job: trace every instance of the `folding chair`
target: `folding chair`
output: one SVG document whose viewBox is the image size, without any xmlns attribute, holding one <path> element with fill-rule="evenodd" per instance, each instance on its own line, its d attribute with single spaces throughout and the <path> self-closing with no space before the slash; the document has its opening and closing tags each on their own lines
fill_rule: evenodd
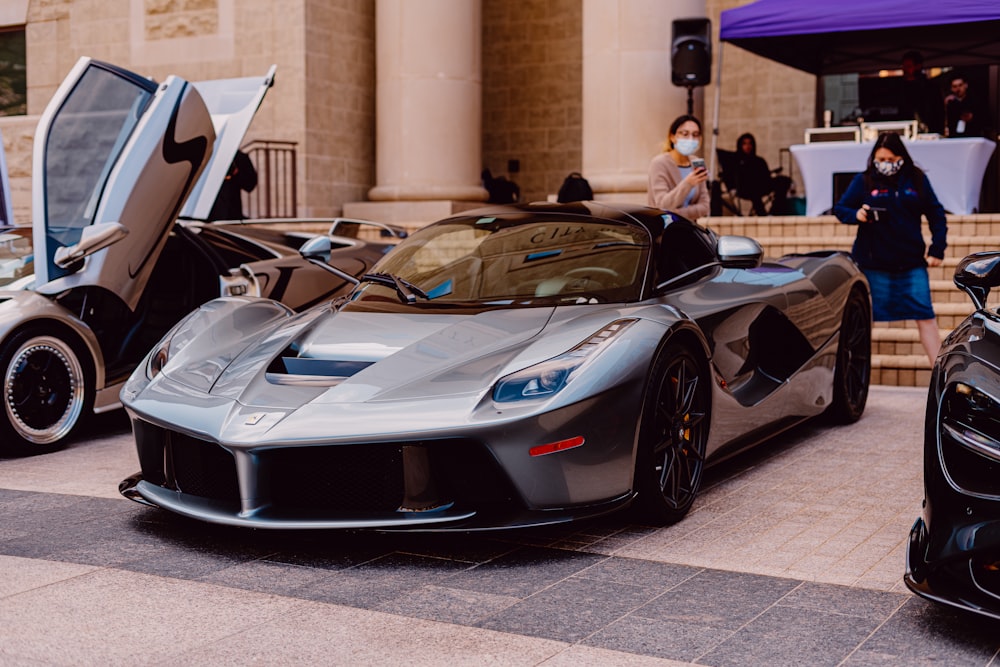
<svg viewBox="0 0 1000 667">
<path fill-rule="evenodd" d="M 720 200 L 722 207 L 727 209 L 737 216 L 755 215 L 751 198 L 741 196 L 740 183 L 739 155 L 735 152 L 722 149 L 716 149 L 720 167 L 719 178 L 723 186 L 720 192 Z M 765 210 L 770 210 L 774 197 L 773 192 L 765 194 L 761 198 Z M 780 167 L 771 171 L 771 176 L 781 171 Z"/>
<path fill-rule="evenodd" d="M 722 149 L 716 149 L 717 157 L 719 161 L 718 190 L 718 197 L 720 208 L 728 210 L 732 215 L 741 216 L 745 215 L 742 201 L 738 196 L 737 169 L 737 156 L 735 152 Z"/>
</svg>

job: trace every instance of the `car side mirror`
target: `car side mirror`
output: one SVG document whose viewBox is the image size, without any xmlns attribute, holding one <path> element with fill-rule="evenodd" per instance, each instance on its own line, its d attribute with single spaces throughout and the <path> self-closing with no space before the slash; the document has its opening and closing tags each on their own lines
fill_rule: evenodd
<svg viewBox="0 0 1000 667">
<path fill-rule="evenodd" d="M 303 243 L 299 250 L 300 256 L 305 260 L 329 272 L 350 283 L 355 285 L 359 284 L 359 280 L 354 276 L 331 265 L 330 262 L 332 255 L 332 246 L 331 239 L 326 236 L 317 236 Z"/>
<path fill-rule="evenodd" d="M 328 236 L 316 236 L 303 243 L 299 250 L 300 255 L 308 261 L 320 261 L 327 264 L 330 261 L 332 249 L 332 243 Z"/>
<path fill-rule="evenodd" d="M 91 225 L 83 229 L 79 242 L 71 246 L 62 247 L 57 249 L 54 256 L 54 261 L 57 266 L 65 269 L 69 268 L 86 257 L 119 241 L 128 235 L 128 229 L 119 222 L 104 222 Z"/>
<path fill-rule="evenodd" d="M 983 310 L 986 306 L 987 299 L 991 288 L 1000 285 L 1000 251 L 989 251 L 970 254 L 962 259 L 956 269 L 954 277 L 955 284 L 969 295 L 978 310 Z"/>
<path fill-rule="evenodd" d="M 759 243 L 750 237 L 726 235 L 719 238 L 717 248 L 717 257 L 722 266 L 728 268 L 756 268 L 760 266 L 763 258 L 763 250 Z"/>
</svg>

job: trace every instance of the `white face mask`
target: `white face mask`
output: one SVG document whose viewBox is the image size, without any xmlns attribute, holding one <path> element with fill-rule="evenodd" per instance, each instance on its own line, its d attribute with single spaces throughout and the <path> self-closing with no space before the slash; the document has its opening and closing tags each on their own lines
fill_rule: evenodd
<svg viewBox="0 0 1000 667">
<path fill-rule="evenodd" d="M 688 156 L 694 153 L 700 147 L 700 141 L 696 139 L 678 139 L 675 143 L 675 148 L 681 155 Z"/>
<path fill-rule="evenodd" d="M 904 162 L 902 158 L 892 162 L 886 161 L 877 161 L 873 163 L 877 171 L 884 176 L 890 177 L 898 173 Z"/>
</svg>

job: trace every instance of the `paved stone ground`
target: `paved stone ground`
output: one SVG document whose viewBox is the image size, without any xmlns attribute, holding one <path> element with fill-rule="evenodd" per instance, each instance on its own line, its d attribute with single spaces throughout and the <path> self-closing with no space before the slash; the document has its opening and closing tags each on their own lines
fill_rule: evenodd
<svg viewBox="0 0 1000 667">
<path fill-rule="evenodd" d="M 25 459 L 0 459 L 0 665 L 332 664 L 701 665 L 990 665 L 1000 663 L 1000 625 L 912 597 L 901 583 L 904 544 L 922 498 L 920 453 L 924 390 L 874 386 L 867 412 L 858 424 L 834 429 L 810 423 L 708 471 L 705 489 L 687 519 L 662 530 L 635 524 L 625 514 L 562 528 L 473 535 L 406 535 L 249 531 L 199 524 L 121 499 L 116 490 L 118 481 L 138 468 L 123 416 L 106 415 L 64 452 Z"/>
</svg>

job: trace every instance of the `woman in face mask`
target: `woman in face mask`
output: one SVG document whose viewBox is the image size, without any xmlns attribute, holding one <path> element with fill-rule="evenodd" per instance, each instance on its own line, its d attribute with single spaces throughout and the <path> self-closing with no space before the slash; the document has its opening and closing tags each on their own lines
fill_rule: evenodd
<svg viewBox="0 0 1000 667">
<path fill-rule="evenodd" d="M 694 156 L 700 147 L 702 131 L 700 121 L 692 115 L 683 115 L 674 120 L 671 125 L 663 153 L 653 158 L 649 168 L 648 205 L 674 212 L 691 220 L 709 215 L 710 199 L 706 183 L 708 175 L 703 161 Z M 692 164 L 692 158 L 698 162 L 699 166 Z"/>
<path fill-rule="evenodd" d="M 899 135 L 890 132 L 879 136 L 868 159 L 866 170 L 856 175 L 833 210 L 840 222 L 859 226 L 851 254 L 869 280 L 873 305 L 874 321 L 915 320 L 923 346 L 932 366 L 940 347 L 940 336 L 931 300 L 927 267 L 941 266 L 946 246 L 947 224 L 944 210 L 923 171 L 916 166 Z M 921 226 L 921 215 L 927 218 L 931 234 L 930 247 L 925 244 Z"/>
</svg>

